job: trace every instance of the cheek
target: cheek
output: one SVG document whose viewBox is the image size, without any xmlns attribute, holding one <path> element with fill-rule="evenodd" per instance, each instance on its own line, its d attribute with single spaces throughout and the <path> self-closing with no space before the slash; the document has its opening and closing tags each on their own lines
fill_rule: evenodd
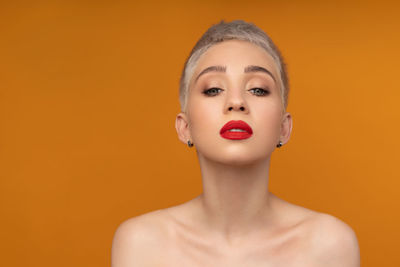
<svg viewBox="0 0 400 267">
<path fill-rule="evenodd" d="M 275 139 L 279 137 L 281 124 L 282 115 L 281 111 L 281 107 L 277 105 L 267 105 L 263 104 L 265 105 L 259 107 L 257 112 L 254 114 L 255 118 L 255 122 L 257 126 L 257 129 L 260 135 L 267 137 L 270 141 L 274 141 Z"/>
<path fill-rule="evenodd" d="M 219 131 L 218 124 L 219 126 L 218 116 L 215 115 L 220 113 L 219 105 L 205 101 L 197 100 L 198 101 L 193 101 L 191 105 L 189 110 L 190 128 L 192 136 L 195 139 L 208 136 L 213 135 Z"/>
</svg>

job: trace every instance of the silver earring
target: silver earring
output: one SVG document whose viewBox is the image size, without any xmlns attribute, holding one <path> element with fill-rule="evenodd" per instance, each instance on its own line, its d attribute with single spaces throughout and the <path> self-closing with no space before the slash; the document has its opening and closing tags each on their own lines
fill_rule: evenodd
<svg viewBox="0 0 400 267">
<path fill-rule="evenodd" d="M 191 142 L 189 139 L 187 143 L 188 147 L 193 147 L 194 144 L 192 143 Z"/>
<path fill-rule="evenodd" d="M 283 144 L 280 140 L 279 142 L 280 143 L 275 146 L 279 148 L 283 145 Z"/>
</svg>

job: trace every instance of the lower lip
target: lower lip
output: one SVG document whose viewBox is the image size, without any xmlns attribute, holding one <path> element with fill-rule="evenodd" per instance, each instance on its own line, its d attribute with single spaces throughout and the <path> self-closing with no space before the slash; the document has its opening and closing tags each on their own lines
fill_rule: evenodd
<svg viewBox="0 0 400 267">
<path fill-rule="evenodd" d="M 236 140 L 240 140 L 250 138 L 252 134 L 247 133 L 249 132 L 236 132 L 226 131 L 220 135 L 225 139 Z"/>
</svg>

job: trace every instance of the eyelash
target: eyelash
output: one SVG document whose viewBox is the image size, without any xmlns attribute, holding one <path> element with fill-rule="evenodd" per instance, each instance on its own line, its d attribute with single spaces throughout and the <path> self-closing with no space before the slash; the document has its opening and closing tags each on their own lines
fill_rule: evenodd
<svg viewBox="0 0 400 267">
<path fill-rule="evenodd" d="M 248 91 L 254 90 L 258 90 L 261 91 L 262 94 L 260 95 L 261 94 L 256 94 L 254 95 L 261 96 L 265 96 L 269 94 L 270 93 L 269 91 L 262 88 L 253 88 Z"/>
<path fill-rule="evenodd" d="M 223 90 L 219 88 L 213 87 L 214 88 L 205 89 L 202 93 L 207 96 L 209 97 L 216 96 L 218 93 L 215 92 L 216 89 L 219 92 L 223 91 Z M 270 92 L 267 90 L 260 88 L 251 88 L 253 89 L 249 89 L 249 91 L 256 90 L 261 91 L 261 94 L 255 93 L 253 93 L 257 96 L 265 96 L 269 94 Z M 214 93 L 209 93 L 212 91 L 214 91 Z"/>
</svg>

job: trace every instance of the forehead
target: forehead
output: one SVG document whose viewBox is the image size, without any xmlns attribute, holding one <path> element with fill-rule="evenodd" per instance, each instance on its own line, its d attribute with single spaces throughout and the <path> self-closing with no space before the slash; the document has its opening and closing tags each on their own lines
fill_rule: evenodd
<svg viewBox="0 0 400 267">
<path fill-rule="evenodd" d="M 255 44 L 246 41 L 236 40 L 229 40 L 214 45 L 201 55 L 194 70 L 194 77 L 204 68 L 214 65 L 219 65 L 226 66 L 228 71 L 233 68 L 239 68 L 243 71 L 246 66 L 254 65 L 263 67 L 267 69 L 278 79 L 278 69 L 275 61 L 270 54 L 269 54 L 261 47 Z"/>
</svg>

